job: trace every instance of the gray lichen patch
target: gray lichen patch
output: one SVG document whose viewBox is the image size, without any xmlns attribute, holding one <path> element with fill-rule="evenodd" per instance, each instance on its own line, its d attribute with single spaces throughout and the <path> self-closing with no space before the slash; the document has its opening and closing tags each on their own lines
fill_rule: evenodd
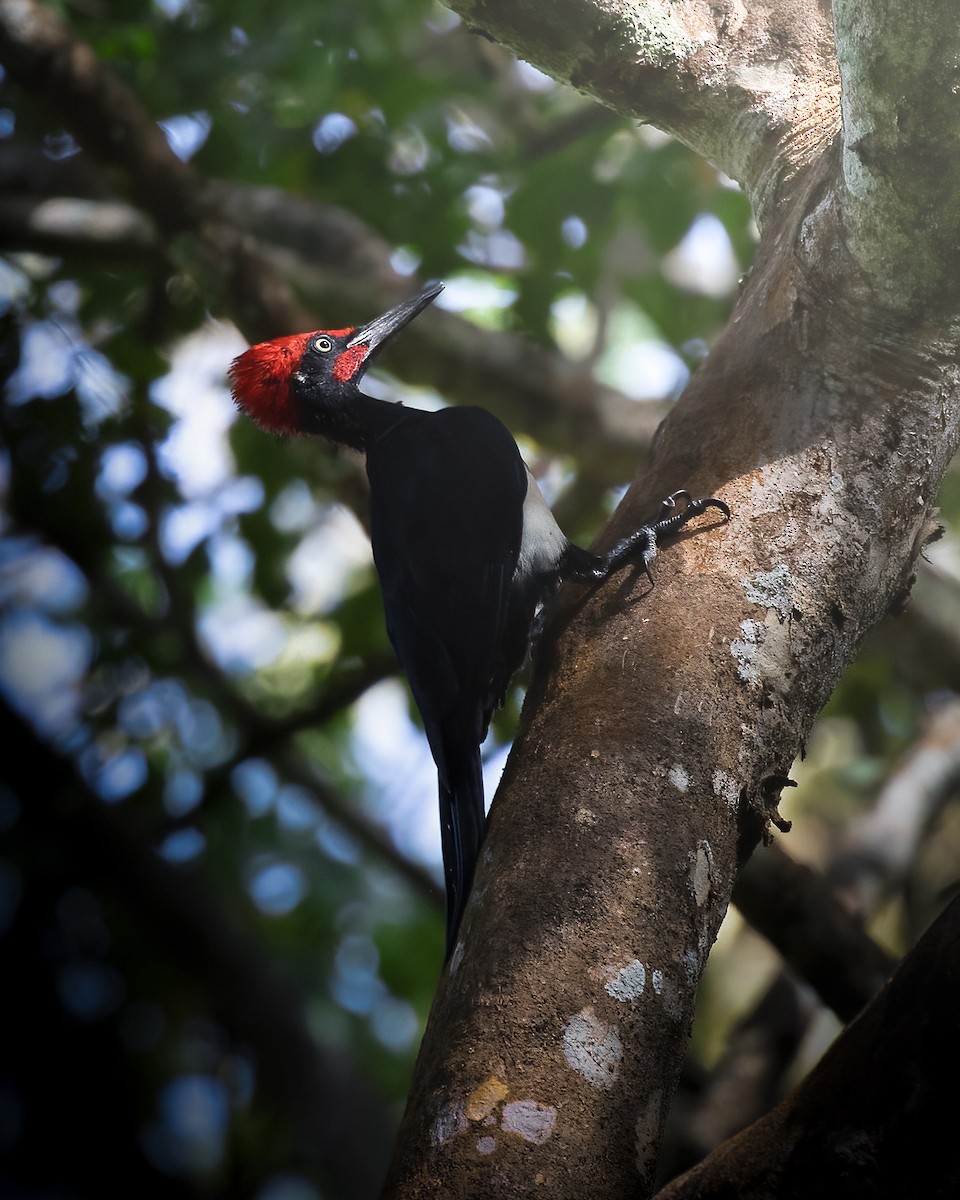
<svg viewBox="0 0 960 1200">
<path fill-rule="evenodd" d="M 609 1089 L 615 1085 L 623 1059 L 624 1048 L 616 1027 L 607 1025 L 598 1018 L 589 1006 L 569 1019 L 563 1035 L 563 1052 L 569 1066 L 580 1074 L 596 1089 Z"/>
</svg>

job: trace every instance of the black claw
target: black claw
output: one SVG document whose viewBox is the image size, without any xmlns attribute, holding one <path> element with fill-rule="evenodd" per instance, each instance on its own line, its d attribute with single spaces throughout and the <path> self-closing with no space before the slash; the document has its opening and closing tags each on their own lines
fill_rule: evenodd
<svg viewBox="0 0 960 1200">
<path fill-rule="evenodd" d="M 691 504 L 698 506 L 697 512 L 702 512 L 711 507 L 719 510 L 728 521 L 731 517 L 731 511 L 727 503 L 715 497 L 706 497 L 695 501 L 691 501 Z"/>
<path fill-rule="evenodd" d="M 728 521 L 732 513 L 725 502 L 715 497 L 692 498 L 688 490 L 682 489 L 668 495 L 662 502 L 657 520 L 640 527 L 632 534 L 618 543 L 605 555 L 597 558 L 574 546 L 568 547 L 563 577 L 595 585 L 602 583 L 614 572 L 629 562 L 635 562 L 646 576 L 652 589 L 655 585 L 652 564 L 657 552 L 657 541 L 680 530 L 693 518 L 712 508 L 718 509 Z"/>
<path fill-rule="evenodd" d="M 704 497 L 693 500 L 688 492 L 681 490 L 670 495 L 662 502 L 660 518 L 649 528 L 657 535 L 673 533 L 682 528 L 688 521 L 704 512 L 709 508 L 717 508 L 728 521 L 731 516 L 729 506 L 723 501 L 715 497 Z M 677 507 L 678 498 L 683 498 L 686 502 L 680 511 L 668 516 L 664 515 Z"/>
<path fill-rule="evenodd" d="M 681 489 L 669 495 L 662 501 L 660 511 L 654 524 L 658 524 L 662 521 L 668 518 L 668 514 L 677 515 L 674 511 L 678 506 L 678 502 L 682 500 L 685 508 L 692 502 L 692 498 L 689 492 L 685 489 Z"/>
<path fill-rule="evenodd" d="M 648 550 L 644 555 L 641 561 L 642 569 L 649 582 L 651 589 L 655 586 L 655 578 L 652 571 L 652 563 L 655 556 L 655 550 L 653 554 Z"/>
</svg>

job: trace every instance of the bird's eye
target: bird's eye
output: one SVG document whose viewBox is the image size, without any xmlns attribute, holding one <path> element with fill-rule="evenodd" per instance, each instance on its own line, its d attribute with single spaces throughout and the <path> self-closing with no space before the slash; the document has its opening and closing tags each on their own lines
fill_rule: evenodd
<svg viewBox="0 0 960 1200">
<path fill-rule="evenodd" d="M 313 345 L 315 350 L 325 354 L 331 351 L 333 347 L 333 343 L 331 339 L 325 336 L 320 336 L 315 339 Z"/>
</svg>

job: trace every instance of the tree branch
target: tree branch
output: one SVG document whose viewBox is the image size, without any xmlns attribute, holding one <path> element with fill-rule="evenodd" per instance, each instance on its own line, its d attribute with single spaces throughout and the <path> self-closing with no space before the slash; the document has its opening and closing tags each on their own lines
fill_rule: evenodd
<svg viewBox="0 0 960 1200">
<path fill-rule="evenodd" d="M 869 281 L 893 310 L 908 313 L 948 291 L 955 302 L 960 286 L 955 267 L 960 221 L 955 200 L 960 190 L 960 43 L 955 6 L 948 0 L 935 0 L 921 7 L 905 7 L 893 0 L 834 0 L 839 68 L 843 87 L 842 190 L 840 201 L 847 246 Z"/>
<path fill-rule="evenodd" d="M 859 919 L 843 907 L 818 874 L 792 859 L 775 845 L 757 851 L 739 873 L 733 892 L 733 901 L 755 929 L 772 942 L 795 973 L 814 988 L 822 999 L 844 1022 L 854 1018 L 873 997 L 892 972 L 896 961 L 870 938 Z"/>
<path fill-rule="evenodd" d="M 785 971 L 779 971 L 754 1008 L 732 1029 L 725 1052 L 701 1091 L 689 1100 L 680 1092 L 671 1111 L 658 1164 L 660 1178 L 668 1181 L 703 1160 L 714 1148 L 766 1114 L 782 1096 L 785 1077 L 795 1059 L 816 1007 L 810 992 L 802 987 Z"/>
<path fill-rule="evenodd" d="M 672 1158 L 679 1168 L 699 1161 L 727 1136 L 732 1136 L 768 1110 L 789 1061 L 787 1046 L 798 1044 L 812 1009 L 797 1002 L 794 972 L 816 989 L 842 1020 L 852 1019 L 871 1000 L 895 965 L 866 933 L 861 922 L 874 913 L 884 897 L 904 881 L 914 863 L 923 834 L 960 777 L 960 706 L 948 702 L 934 717 L 879 794 L 872 809 L 852 825 L 831 854 L 823 877 L 792 861 L 777 845 L 756 852 L 739 874 L 732 897 L 744 916 L 780 951 L 792 971 L 780 971 L 752 1015 L 735 1030 L 721 1062 L 685 1124 Z"/>
<path fill-rule="evenodd" d="M 817 158 L 839 129 L 838 88 L 831 27 L 822 5 L 810 0 L 761 6 L 736 4 L 704 5 L 693 0 L 668 3 L 658 0 L 626 6 L 605 0 L 574 0 L 548 10 L 528 0 L 520 4 L 503 0 L 454 0 L 450 5 L 468 21 L 557 79 L 564 80 L 621 113 L 658 125 L 700 153 L 747 187 L 759 217 L 763 219 L 782 178 Z"/>
<path fill-rule="evenodd" d="M 427 1195 L 438 1179 L 458 1179 L 470 1194 L 489 1194 L 493 1177 L 540 1182 L 555 1198 L 648 1193 L 664 1111 L 682 1059 L 699 974 L 729 898 L 736 869 L 764 831 L 776 779 L 785 777 L 817 714 L 869 629 L 905 591 L 920 549 L 935 527 L 932 500 L 960 438 L 956 304 L 891 325 L 888 308 L 861 289 L 861 275 L 820 204 L 838 186 L 838 155 L 828 152 L 798 171 L 785 159 L 771 172 L 787 182 L 766 215 L 757 261 L 729 326 L 661 429 L 646 485 L 632 488 L 599 542 L 601 549 L 636 528 L 675 487 L 724 496 L 734 511 L 729 527 L 691 534 L 662 553 L 654 593 L 643 597 L 625 581 L 612 582 L 585 601 L 569 592 L 547 627 L 514 749 L 493 807 L 492 822 L 461 936 L 431 1014 L 386 1196 Z M 622 109 L 635 101 L 637 78 L 634 46 L 603 78 Z M 824 58 L 819 130 L 835 128 L 834 63 Z M 513 1126 L 513 1102 L 536 1114 L 549 1134 L 535 1141 Z M 546 35 L 582 54 L 567 8 Z M 720 135 L 704 152 L 723 161 Z M 492 1115 L 500 1127 L 496 1137 L 482 1125 Z M 804 14 L 801 4 L 773 11 Z"/>
<path fill-rule="evenodd" d="M 953 1094 L 957 1065 L 951 1042 L 960 998 L 960 899 L 955 900 L 930 928 L 873 1003 L 838 1038 L 796 1092 L 765 1117 L 715 1151 L 706 1160 L 657 1194 L 658 1200 L 693 1200 L 732 1195 L 748 1200 L 781 1200 L 813 1194 L 828 1178 L 836 1192 L 849 1196 L 904 1196 L 916 1193 L 918 1177 L 925 1195 L 955 1196 L 960 1188 L 960 1169 L 955 1151 L 952 1108 L 943 1099 Z"/>
</svg>

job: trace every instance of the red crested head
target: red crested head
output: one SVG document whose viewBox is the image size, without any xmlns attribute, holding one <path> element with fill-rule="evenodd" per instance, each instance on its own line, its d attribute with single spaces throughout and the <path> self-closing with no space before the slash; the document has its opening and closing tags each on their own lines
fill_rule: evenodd
<svg viewBox="0 0 960 1200">
<path fill-rule="evenodd" d="M 228 370 L 233 396 L 239 407 L 265 429 L 278 433 L 306 432 L 320 433 L 355 446 L 363 443 L 365 436 L 360 412 L 353 412 L 361 398 L 357 384 L 377 351 L 440 294 L 442 284 L 431 284 L 418 294 L 362 327 L 291 335 L 255 345 L 235 359 Z"/>
<path fill-rule="evenodd" d="M 300 406 L 293 390 L 294 376 L 315 333 L 307 333 L 288 336 L 255 345 L 233 360 L 228 372 L 234 400 L 243 411 L 265 429 L 279 433 L 296 432 L 303 426 L 299 414 Z"/>
</svg>

